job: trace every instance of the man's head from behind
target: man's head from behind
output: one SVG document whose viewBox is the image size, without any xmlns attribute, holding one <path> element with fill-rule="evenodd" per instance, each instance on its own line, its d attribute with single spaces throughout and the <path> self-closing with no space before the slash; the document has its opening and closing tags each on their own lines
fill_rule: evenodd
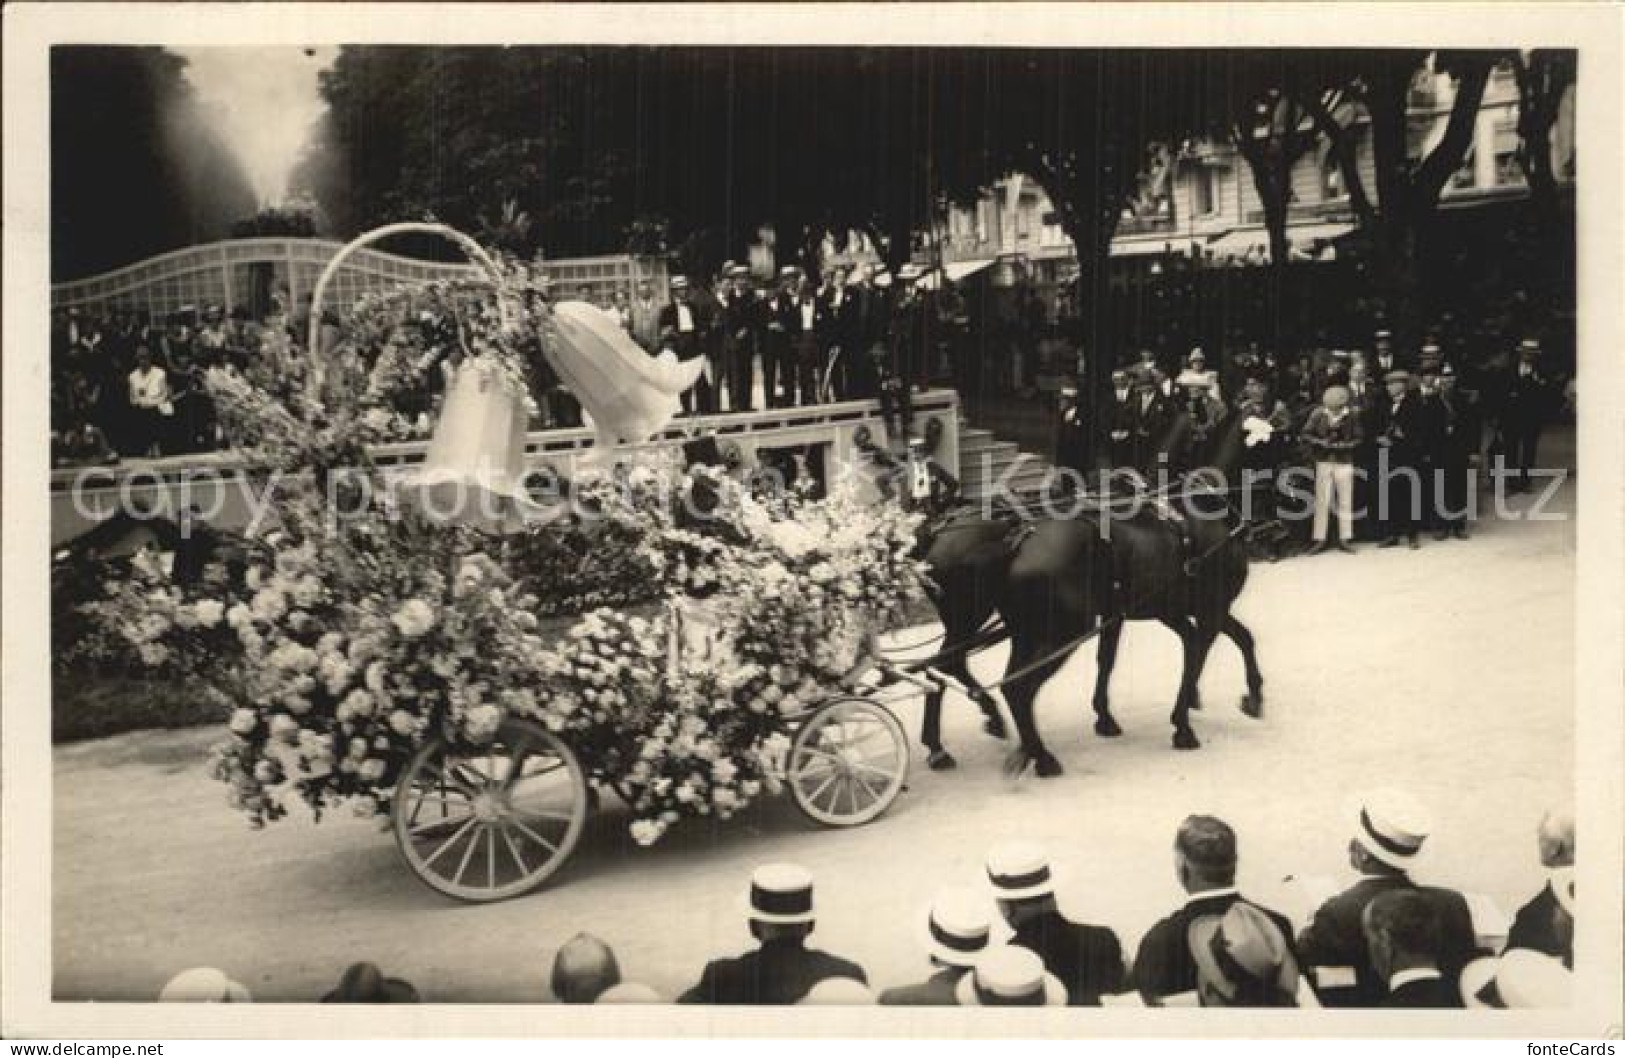
<svg viewBox="0 0 1625 1058">
<path fill-rule="evenodd" d="M 1380 894 L 1367 905 L 1362 917 L 1362 925 L 1373 967 L 1385 981 L 1401 970 L 1419 967 L 1437 968 L 1438 952 L 1440 945 L 1440 928 L 1435 910 L 1424 894 L 1412 889 L 1399 889 Z"/>
<path fill-rule="evenodd" d="M 1191 815 L 1184 820 L 1176 833 L 1175 846 L 1177 876 L 1182 887 L 1190 894 L 1234 885 L 1237 856 L 1236 838 L 1233 829 L 1223 821 L 1213 816 Z"/>
<path fill-rule="evenodd" d="M 589 1004 L 594 1002 L 603 991 L 621 982 L 621 974 L 614 954 L 604 942 L 588 934 L 580 933 L 559 949 L 553 965 L 551 984 L 554 994 L 561 1002 L 569 1004 Z"/>
</svg>

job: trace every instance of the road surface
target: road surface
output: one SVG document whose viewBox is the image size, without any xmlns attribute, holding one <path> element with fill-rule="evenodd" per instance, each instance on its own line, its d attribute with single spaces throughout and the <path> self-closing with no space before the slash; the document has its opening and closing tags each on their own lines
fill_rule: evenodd
<svg viewBox="0 0 1625 1058">
<path fill-rule="evenodd" d="M 1178 642 L 1155 623 L 1129 626 L 1112 692 L 1122 738 L 1094 737 L 1087 703 L 1094 671 L 1092 650 L 1075 657 L 1040 698 L 1040 724 L 1067 771 L 1061 779 L 1006 781 L 999 770 L 1004 747 L 981 734 L 975 708 L 950 697 L 944 731 L 961 767 L 931 774 L 917 750 L 910 785 L 887 815 L 868 827 L 828 832 L 803 821 L 787 797 L 765 801 L 726 825 L 685 821 L 653 849 L 635 846 L 611 795 L 571 861 L 543 891 L 498 905 L 462 906 L 437 895 L 412 878 L 377 825 L 340 815 L 315 826 L 296 818 L 256 832 L 226 805 L 225 790 L 207 775 L 206 749 L 222 731 L 149 732 L 55 749 L 54 980 L 58 999 L 147 1000 L 180 968 L 212 964 L 247 984 L 259 1000 L 312 1000 L 328 989 L 348 962 L 365 957 L 414 982 L 429 1001 L 542 1002 L 554 949 L 581 930 L 612 944 L 625 974 L 671 996 L 690 985 L 707 959 L 748 945 L 738 897 L 753 866 L 773 859 L 805 863 L 819 880 L 817 945 L 860 962 L 880 986 L 916 980 L 928 972 L 913 921 L 941 884 L 980 885 L 982 856 L 993 842 L 1022 835 L 1045 844 L 1055 859 L 1063 908 L 1075 917 L 1115 927 L 1130 952 L 1147 925 L 1182 901 L 1172 871 L 1171 834 L 1187 812 L 1215 812 L 1238 829 L 1243 891 L 1289 910 L 1297 897 L 1285 875 L 1339 879 L 1346 868 L 1342 806 L 1350 793 L 1375 784 L 1403 784 L 1432 806 L 1438 823 L 1418 875 L 1489 896 L 1509 914 L 1542 884 L 1532 835 L 1543 806 L 1572 797 L 1575 525 L 1567 520 L 1480 524 L 1473 540 L 1258 565 L 1236 611 L 1255 631 L 1267 680 L 1268 712 L 1255 722 L 1234 707 L 1243 683 L 1238 655 L 1221 639 L 1202 685 L 1207 708 L 1193 718 L 1204 748 L 1174 752 L 1167 717 L 1177 682 Z M 977 657 L 977 674 L 996 679 L 1004 648 Z M 1572 481 L 1550 509 L 1566 514 L 1575 507 Z M 910 706 L 904 724 L 917 731 L 918 708 Z"/>
</svg>

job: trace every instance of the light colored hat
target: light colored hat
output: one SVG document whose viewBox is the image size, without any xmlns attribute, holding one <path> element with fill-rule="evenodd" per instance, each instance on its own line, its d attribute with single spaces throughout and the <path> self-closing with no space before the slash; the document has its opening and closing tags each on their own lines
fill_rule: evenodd
<svg viewBox="0 0 1625 1058">
<path fill-rule="evenodd" d="M 1347 387 L 1340 385 L 1328 386 L 1323 395 L 1323 402 L 1329 407 L 1342 407 L 1348 405 L 1350 398 L 1350 392 Z"/>
<path fill-rule="evenodd" d="M 689 286 L 689 282 L 686 276 L 680 275 L 673 275 L 670 280 L 670 287 L 673 289 L 685 289 Z"/>
<path fill-rule="evenodd" d="M 960 1006 L 1064 1006 L 1067 1001 L 1067 993 L 1061 981 L 1047 972 L 1039 956 L 1024 948 L 1006 945 L 989 950 L 977 960 L 972 971 L 961 976 L 954 994 Z"/>
<path fill-rule="evenodd" d="M 1408 870 L 1415 861 L 1432 829 L 1432 821 L 1425 807 L 1406 791 L 1393 788 L 1381 788 L 1368 793 L 1352 805 L 1351 810 L 1354 838 L 1364 849 L 1381 862 L 1400 870 Z"/>
<path fill-rule="evenodd" d="M 603 991 L 596 1000 L 596 1004 L 656 1004 L 664 1002 L 663 998 L 650 986 L 634 982 L 623 982 Z"/>
<path fill-rule="evenodd" d="M 1244 901 L 1236 901 L 1222 916 L 1208 915 L 1195 919 L 1188 928 L 1188 946 L 1197 967 L 1198 991 L 1204 1002 L 1214 1005 L 1287 1005 L 1297 990 L 1298 967 L 1280 928 L 1261 909 Z"/>
<path fill-rule="evenodd" d="M 762 865 L 753 874 L 748 894 L 749 918 L 753 921 L 771 924 L 795 924 L 812 923 L 814 919 L 812 875 L 807 869 L 795 864 L 782 863 Z"/>
<path fill-rule="evenodd" d="M 1176 378 L 1176 385 L 1191 388 L 1209 388 L 1213 381 L 1206 373 L 1187 369 Z"/>
<path fill-rule="evenodd" d="M 988 855 L 986 869 L 996 898 L 1006 900 L 1018 900 L 1053 894 L 1054 886 L 1048 857 L 1039 846 L 1026 842 L 1011 842 L 995 847 Z"/>
<path fill-rule="evenodd" d="M 1572 974 L 1557 958 L 1527 949 L 1510 949 L 1499 957 L 1480 958 L 1464 967 L 1460 976 L 1461 997 L 1468 1008 L 1485 1009 L 1549 1009 L 1569 1006 L 1572 994 Z"/>
<path fill-rule="evenodd" d="M 797 276 L 801 274 L 801 269 L 795 265 L 785 265 L 779 269 L 779 276 L 782 278 L 788 278 Z"/>
<path fill-rule="evenodd" d="M 1530 337 L 1531 338 L 1524 338 L 1520 343 L 1520 349 L 1527 351 L 1539 351 L 1542 345 L 1538 339 Z"/>
<path fill-rule="evenodd" d="M 1386 329 L 1380 329 L 1374 332 L 1374 338 L 1379 340 L 1384 339 L 1390 339 L 1392 335 L 1391 331 Z"/>
<path fill-rule="evenodd" d="M 992 910 L 985 898 L 962 889 L 952 889 L 941 892 L 921 919 L 924 942 L 931 957 L 938 962 L 948 966 L 969 967 L 992 944 L 993 924 Z"/>
<path fill-rule="evenodd" d="M 875 997 L 872 991 L 860 982 L 850 978 L 832 977 L 818 982 L 800 1001 L 800 1005 L 871 1005 L 875 1003 Z"/>
<path fill-rule="evenodd" d="M 1398 382 L 1407 383 L 1411 380 L 1411 376 L 1409 372 L 1401 369 L 1392 370 L 1385 374 L 1384 379 L 1384 383 Z"/>
<path fill-rule="evenodd" d="M 214 968 L 201 967 L 186 970 L 173 977 L 164 987 L 157 998 L 161 1002 L 194 1002 L 245 1003 L 252 1002 L 252 996 L 244 986 L 228 977 L 221 971 Z"/>
</svg>

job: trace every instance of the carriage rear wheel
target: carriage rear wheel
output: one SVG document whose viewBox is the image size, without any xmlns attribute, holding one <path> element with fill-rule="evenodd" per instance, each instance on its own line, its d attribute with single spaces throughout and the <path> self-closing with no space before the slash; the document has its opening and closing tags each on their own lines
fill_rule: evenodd
<svg viewBox="0 0 1625 1058">
<path fill-rule="evenodd" d="M 853 826 L 868 822 L 886 811 L 902 789 L 910 760 L 905 732 L 892 712 L 883 705 L 859 697 L 839 698 L 821 706 L 796 729 L 786 762 L 786 777 L 794 802 L 810 819 L 827 826 Z"/>
<path fill-rule="evenodd" d="M 395 790 L 392 823 L 400 852 L 414 874 L 435 890 L 464 901 L 487 902 L 517 896 L 538 887 L 566 861 L 579 839 L 588 814 L 589 798 L 585 773 L 572 750 L 561 740 L 533 722 L 508 718 L 487 746 L 455 747 L 438 738 L 425 743 L 410 759 Z"/>
</svg>

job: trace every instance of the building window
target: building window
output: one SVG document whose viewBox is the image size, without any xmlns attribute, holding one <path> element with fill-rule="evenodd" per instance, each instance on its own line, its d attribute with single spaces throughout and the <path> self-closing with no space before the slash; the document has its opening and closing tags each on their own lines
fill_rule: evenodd
<svg viewBox="0 0 1625 1058">
<path fill-rule="evenodd" d="M 1520 142 L 1515 123 L 1511 121 L 1497 122 L 1494 134 L 1495 164 L 1495 182 L 1497 187 L 1522 186 L 1525 182 L 1525 176 L 1517 158 Z"/>
<path fill-rule="evenodd" d="M 1468 190 L 1477 186 L 1476 169 L 1476 147 L 1470 147 L 1464 154 L 1461 165 L 1451 177 L 1449 184 L 1450 190 Z"/>
</svg>

